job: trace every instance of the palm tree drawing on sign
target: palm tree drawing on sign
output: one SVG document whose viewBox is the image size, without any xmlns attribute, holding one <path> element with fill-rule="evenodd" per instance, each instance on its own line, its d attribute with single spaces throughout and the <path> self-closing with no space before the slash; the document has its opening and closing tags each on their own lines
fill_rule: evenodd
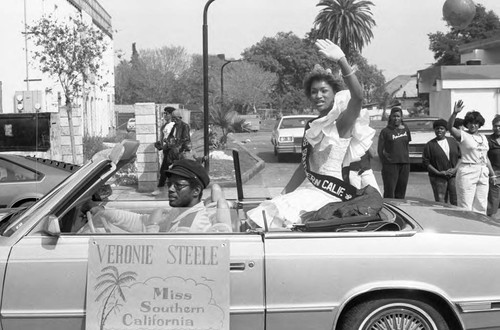
<svg viewBox="0 0 500 330">
<path fill-rule="evenodd" d="M 126 298 L 123 292 L 122 286 L 128 283 L 135 281 L 137 276 L 137 273 L 131 271 L 127 271 L 120 274 L 117 268 L 113 266 L 107 266 L 102 269 L 101 274 L 97 279 L 97 283 L 94 288 L 95 290 L 100 292 L 95 301 L 97 302 L 104 298 L 102 309 L 100 324 L 100 329 L 103 330 L 106 322 L 111 312 L 119 310 L 122 305 L 120 301 L 126 302 Z"/>
</svg>

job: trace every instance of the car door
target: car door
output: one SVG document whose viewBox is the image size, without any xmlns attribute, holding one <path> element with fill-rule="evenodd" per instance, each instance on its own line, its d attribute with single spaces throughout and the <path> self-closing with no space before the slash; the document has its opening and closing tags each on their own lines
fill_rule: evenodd
<svg viewBox="0 0 500 330">
<path fill-rule="evenodd" d="M 1 311 L 3 330 L 17 329 L 30 330 L 85 329 L 85 316 L 88 255 L 90 239 L 98 235 L 87 235 L 63 234 L 59 237 L 52 237 L 40 232 L 33 232 L 23 237 L 12 247 L 6 271 Z M 192 240 L 228 239 L 230 246 L 230 310 L 230 329 L 264 329 L 264 275 L 263 244 L 261 236 L 255 233 L 235 233 L 233 234 L 195 234 L 191 235 L 145 234 L 103 234 L 98 236 L 102 238 L 110 237 L 143 240 L 154 238 L 162 240 L 166 244 L 173 239 L 188 242 Z"/>
<path fill-rule="evenodd" d="M 396 237 L 401 233 L 393 232 L 338 233 L 318 232 L 314 233 L 298 232 L 271 232 L 265 234 L 265 241 L 266 263 L 265 267 L 266 281 L 266 329 L 275 330 L 332 329 L 339 307 L 352 295 L 354 291 L 370 281 L 370 273 L 380 257 L 377 253 L 390 254 L 396 241 L 402 241 Z"/>
</svg>

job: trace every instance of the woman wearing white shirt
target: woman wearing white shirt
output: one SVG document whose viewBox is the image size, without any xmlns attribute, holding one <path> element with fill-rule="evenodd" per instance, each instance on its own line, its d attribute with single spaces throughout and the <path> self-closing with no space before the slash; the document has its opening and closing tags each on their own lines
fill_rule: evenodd
<svg viewBox="0 0 500 330">
<path fill-rule="evenodd" d="M 464 118 L 463 126 L 468 130 L 461 130 L 453 127 L 456 116 L 463 110 L 464 106 L 461 99 L 454 106 L 453 112 L 448 121 L 448 128 L 451 134 L 460 144 L 462 159 L 457 172 L 456 185 L 457 192 L 458 206 L 463 208 L 485 214 L 487 210 L 487 201 L 489 185 L 489 176 L 495 176 L 488 158 L 487 153 L 489 148 L 487 139 L 483 134 L 479 133 L 479 128 L 483 126 L 485 121 L 482 115 L 476 111 L 467 112 Z"/>
</svg>

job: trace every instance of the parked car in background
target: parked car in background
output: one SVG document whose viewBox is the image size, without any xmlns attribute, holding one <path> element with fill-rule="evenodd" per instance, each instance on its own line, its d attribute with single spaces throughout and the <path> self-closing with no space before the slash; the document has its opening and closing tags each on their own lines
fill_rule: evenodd
<svg viewBox="0 0 500 330">
<path fill-rule="evenodd" d="M 93 159 L 30 208 L 6 214 L 0 223 L 0 259 L 4 268 L 0 285 L 0 319 L 3 330 L 68 329 L 98 329 L 91 324 L 111 322 L 130 328 L 166 328 L 167 322 L 188 323 L 185 329 L 199 328 L 189 325 L 212 318 L 224 325 L 217 328 L 236 330 L 272 330 L 285 329 L 351 330 L 396 329 L 443 330 L 500 329 L 500 282 L 495 280 L 500 270 L 500 251 L 494 247 L 500 245 L 500 225 L 485 215 L 464 210 L 450 205 L 412 200 L 386 200 L 377 216 L 343 217 L 337 226 L 313 227 L 309 232 L 306 225 L 256 227 L 245 216 L 246 203 L 234 203 L 235 225 L 231 231 L 181 232 L 162 232 L 113 230 L 110 226 L 98 228 L 98 215 L 83 217 L 85 204 L 109 182 L 120 167 L 134 159 L 138 145 L 125 140 L 123 152 L 112 151 L 109 158 Z M 142 217 L 160 209 L 168 213 L 168 202 L 155 200 L 108 199 L 97 203 L 106 209 Z M 170 262 L 167 272 L 164 267 L 154 267 L 160 262 Z M 205 274 L 222 263 L 221 267 L 208 278 Z M 184 277 L 173 276 L 184 271 Z M 224 299 L 213 298 L 225 294 Z"/>
<path fill-rule="evenodd" d="M 135 116 L 134 118 L 130 118 L 127 123 L 127 131 L 130 132 L 135 132 L 136 128 L 136 121 Z"/>
<path fill-rule="evenodd" d="M 13 207 L 28 206 L 43 196 L 71 174 L 77 170 L 80 166 L 70 164 L 58 161 L 33 157 L 7 154 L 0 154 L 0 207 L 9 208 Z"/>
<path fill-rule="evenodd" d="M 424 148 L 426 143 L 435 137 L 433 126 L 433 122 L 440 118 L 434 117 L 416 117 L 412 118 L 405 118 L 404 122 L 408 127 L 411 133 L 411 140 L 409 144 L 409 155 L 411 164 L 422 164 L 422 156 Z"/>
<path fill-rule="evenodd" d="M 245 119 L 245 129 L 252 132 L 256 132 L 260 130 L 261 119 L 259 115 L 240 115 L 239 117 L 243 119 Z"/>
<path fill-rule="evenodd" d="M 318 116 L 313 115 L 288 115 L 280 118 L 277 122 L 272 132 L 271 141 L 274 147 L 274 154 L 278 157 L 278 161 L 282 161 L 283 155 L 286 154 L 296 154 L 301 153 L 302 143 L 302 139 L 303 137 L 305 124 L 310 120 Z"/>
</svg>

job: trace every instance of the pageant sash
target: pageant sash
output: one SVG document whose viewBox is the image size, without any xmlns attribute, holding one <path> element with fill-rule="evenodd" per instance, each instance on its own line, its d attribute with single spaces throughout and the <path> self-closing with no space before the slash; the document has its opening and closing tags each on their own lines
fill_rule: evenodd
<svg viewBox="0 0 500 330">
<path fill-rule="evenodd" d="M 309 161 L 308 162 L 313 147 L 309 143 L 304 133 L 302 145 L 302 164 L 305 170 L 306 176 L 311 183 L 317 188 L 331 195 L 341 199 L 343 201 L 347 201 L 351 199 L 356 196 L 357 188 L 342 180 L 338 178 L 313 172 L 310 170 Z M 305 131 L 309 128 L 309 123 L 307 123 Z"/>
</svg>

